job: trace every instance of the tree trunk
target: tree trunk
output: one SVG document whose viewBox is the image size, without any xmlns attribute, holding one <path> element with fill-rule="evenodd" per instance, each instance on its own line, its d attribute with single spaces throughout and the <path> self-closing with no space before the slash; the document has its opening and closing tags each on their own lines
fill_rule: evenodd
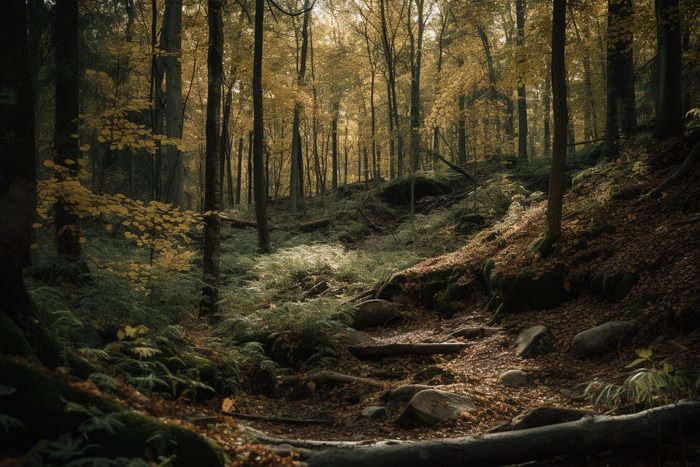
<svg viewBox="0 0 700 467">
<path fill-rule="evenodd" d="M 656 106 L 656 118 L 653 139 L 662 140 L 682 134 L 684 130 L 684 122 L 681 75 L 682 71 L 682 56 L 679 0 L 655 0 L 657 27 L 658 94 Z"/>
<path fill-rule="evenodd" d="M 467 153 L 466 126 L 465 103 L 465 96 L 463 92 L 458 96 L 458 108 L 459 112 L 458 117 L 458 165 L 462 166 L 467 163 Z"/>
<path fill-rule="evenodd" d="M 635 414 L 611 417 L 607 416 L 589 416 L 577 421 L 503 433 L 487 434 L 475 437 L 422 441 L 411 443 L 395 443 L 388 445 L 328 449 L 314 454 L 307 462 L 307 466 L 362 467 L 420 467 L 424 466 L 457 467 L 469 466 L 494 467 L 547 459 L 565 455 L 584 455 L 630 447 L 659 446 L 665 442 L 678 442 L 685 436 L 698 432 L 697 419 L 700 415 L 700 403 L 685 401 L 679 403 L 645 411 Z"/>
<path fill-rule="evenodd" d="M 521 75 L 517 89 L 518 101 L 518 163 L 523 164 L 528 163 L 527 144 L 527 134 L 528 130 L 526 96 L 525 84 Z M 525 10 L 524 0 L 516 0 L 517 45 L 519 55 L 518 63 L 523 64 L 525 59 L 522 55 L 523 53 L 522 49 L 524 44 Z"/>
<path fill-rule="evenodd" d="M 243 136 L 239 140 L 238 153 L 237 166 L 236 189 L 235 204 L 240 206 L 241 202 L 242 180 L 243 149 L 244 141 Z"/>
<path fill-rule="evenodd" d="M 499 106 L 498 98 L 496 77 L 493 63 L 493 59 L 490 48 L 487 35 L 482 27 L 478 25 L 477 30 L 483 46 L 487 61 L 489 79 L 491 98 L 495 106 Z M 496 108 L 495 120 L 497 136 L 500 136 L 501 128 L 500 117 L 498 113 L 498 108 Z"/>
<path fill-rule="evenodd" d="M 551 74 L 547 71 L 545 74 L 545 86 L 543 98 L 544 116 L 543 130 L 544 146 L 544 157 L 548 159 L 551 157 L 551 80 Z"/>
<path fill-rule="evenodd" d="M 563 202 L 565 187 L 566 139 L 568 117 L 567 108 L 565 57 L 566 23 L 566 0 L 558 0 L 554 2 L 552 40 L 552 63 L 551 67 L 554 115 L 554 136 L 550 180 L 550 187 L 548 200 L 545 237 L 537 249 L 542 253 L 547 253 L 553 244 L 561 235 L 561 226 Z"/>
<path fill-rule="evenodd" d="M 290 213 L 297 214 L 299 202 L 303 200 L 303 159 L 301 154 L 300 115 L 302 108 L 302 104 L 298 101 L 295 105 L 294 113 L 291 155 L 290 186 Z M 302 41 L 301 54 L 297 76 L 297 84 L 300 91 L 305 82 L 306 62 L 308 47 L 308 35 L 309 21 L 311 12 L 309 9 L 309 0 L 305 0 L 304 7 L 305 10 L 302 31 Z"/>
<path fill-rule="evenodd" d="M 603 156 L 609 160 L 617 158 L 619 151 L 619 141 L 621 137 L 628 137 L 636 134 L 636 108 L 634 78 L 634 61 L 632 45 L 633 41 L 631 26 L 633 11 L 630 0 L 608 0 L 608 36 L 607 59 L 607 105 L 605 139 L 603 145 Z"/>
<path fill-rule="evenodd" d="M 254 190 L 256 217 L 258 228 L 258 248 L 266 254 L 271 252 L 266 205 L 267 201 L 265 196 L 266 190 L 264 175 L 263 157 L 264 125 L 262 83 L 263 33 L 265 0 L 256 0 L 255 33 L 255 40 L 253 74 L 253 99 L 254 121 L 253 141 L 254 153 L 253 157 L 254 163 Z"/>
<path fill-rule="evenodd" d="M 166 78 L 166 137 L 181 139 L 183 122 L 181 45 L 182 27 L 182 0 L 166 0 L 162 43 L 167 54 L 164 59 Z M 169 143 L 166 150 L 167 164 L 167 177 L 165 193 L 165 203 L 172 203 L 174 207 L 184 208 L 185 201 L 184 196 L 184 166 L 182 158 L 182 153 L 178 146 Z"/>
<path fill-rule="evenodd" d="M 79 26 L 79 0 L 58 0 L 55 7 L 56 21 L 56 85 L 54 163 L 66 168 L 67 172 L 56 175 L 59 181 L 78 180 L 80 169 L 79 159 L 82 159 L 79 148 L 79 139 L 72 136 L 79 133 Z M 59 259 L 66 270 L 66 279 L 74 283 L 81 283 L 80 275 L 89 274 L 89 268 L 82 253 L 81 242 L 82 235 L 78 223 L 79 217 L 71 211 L 71 202 L 67 199 L 61 198 L 56 202 L 54 219 L 56 244 Z"/>
<path fill-rule="evenodd" d="M 420 156 L 421 152 L 420 147 L 421 143 L 420 138 L 420 80 L 422 56 L 423 51 L 422 47 L 424 27 L 424 22 L 423 18 L 424 10 L 424 0 L 415 0 L 417 11 L 417 37 L 414 42 L 414 37 L 411 26 L 411 16 L 409 13 L 409 26 L 411 50 L 411 85 L 410 110 L 411 120 L 410 137 L 411 163 L 410 170 L 413 176 L 420 167 Z"/>
<path fill-rule="evenodd" d="M 253 184 L 253 155 L 254 133 L 253 131 L 249 131 L 248 146 L 247 174 L 247 204 L 249 205 L 253 204 L 252 192 Z"/>
<path fill-rule="evenodd" d="M 331 188 L 335 190 L 338 186 L 338 174 L 339 170 L 338 157 L 338 123 L 339 103 L 337 102 L 333 104 L 333 110 L 331 126 L 332 146 L 332 179 Z"/>
<path fill-rule="evenodd" d="M 232 101 L 232 87 L 229 87 L 226 94 L 224 101 L 223 119 L 221 128 L 220 149 L 220 155 L 219 159 L 220 165 L 219 182 L 221 198 L 220 205 L 221 209 L 223 206 L 224 189 L 226 177 L 228 179 L 230 192 L 231 167 L 230 166 L 231 140 L 229 136 L 229 125 Z M 228 161 L 228 170 L 226 165 Z"/>
<path fill-rule="evenodd" d="M 220 155 L 220 118 L 222 95 L 223 57 L 223 35 L 222 4 L 221 0 L 208 0 L 209 47 L 207 60 L 208 76 L 206 131 L 205 175 L 205 201 L 204 210 L 210 213 L 205 218 L 203 256 L 203 296 L 200 308 L 200 315 L 212 315 L 217 312 L 219 297 L 220 260 L 220 236 L 221 218 L 213 211 L 220 211 L 221 190 L 219 173 L 220 167 L 219 159 Z"/>
</svg>

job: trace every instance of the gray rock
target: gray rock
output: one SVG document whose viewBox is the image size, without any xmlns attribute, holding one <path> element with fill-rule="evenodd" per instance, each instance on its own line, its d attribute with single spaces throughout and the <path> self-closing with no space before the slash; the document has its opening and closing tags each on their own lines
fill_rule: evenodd
<svg viewBox="0 0 700 467">
<path fill-rule="evenodd" d="M 297 447 L 285 443 L 274 446 L 270 446 L 269 449 L 276 454 L 281 457 L 288 457 L 292 455 L 292 452 L 296 453 L 299 455 L 296 460 L 304 461 L 309 459 L 314 453 L 309 449 Z"/>
<path fill-rule="evenodd" d="M 338 333 L 347 337 L 350 342 L 354 345 L 370 343 L 374 340 L 372 337 L 365 333 L 346 326 L 341 329 Z"/>
<path fill-rule="evenodd" d="M 518 336 L 516 340 L 516 355 L 523 358 L 530 358 L 549 353 L 553 350 L 553 343 L 554 339 L 551 331 L 548 327 L 541 325 L 537 325 L 524 329 Z"/>
<path fill-rule="evenodd" d="M 570 347 L 569 356 L 575 358 L 584 358 L 608 353 L 617 351 L 625 338 L 630 337 L 634 329 L 633 323 L 626 321 L 613 321 L 584 331 L 576 335 L 573 339 Z"/>
<path fill-rule="evenodd" d="M 503 373 L 499 376 L 499 383 L 505 386 L 513 388 L 519 388 L 528 384 L 529 382 L 529 374 L 522 370 L 510 370 Z"/>
<path fill-rule="evenodd" d="M 358 309 L 355 313 L 352 328 L 359 330 L 372 327 L 382 326 L 388 321 L 397 316 L 398 306 L 396 303 L 376 299 L 374 300 L 368 300 L 359 304 Z"/>
<path fill-rule="evenodd" d="M 460 337 L 469 339 L 474 338 L 482 338 L 490 337 L 499 333 L 503 331 L 503 328 L 492 327 L 470 326 L 459 328 L 450 333 L 450 337 Z"/>
<path fill-rule="evenodd" d="M 417 423 L 430 426 L 434 425 L 444 420 L 456 421 L 461 417 L 462 413 L 477 411 L 476 407 L 470 399 L 464 396 L 434 389 L 428 389 L 416 393 L 397 420 L 400 425 L 409 427 Z"/>
<path fill-rule="evenodd" d="M 450 384 L 454 382 L 455 378 L 455 374 L 448 370 L 435 366 L 431 366 L 422 370 L 415 375 L 414 378 L 415 381 L 428 381 L 434 378 L 439 376 L 438 381 L 446 384 Z"/>
<path fill-rule="evenodd" d="M 386 418 L 387 411 L 385 407 L 377 406 L 368 406 L 361 411 L 360 418 L 375 420 L 381 420 Z"/>
<path fill-rule="evenodd" d="M 393 413 L 407 406 L 410 401 L 418 392 L 434 388 L 427 385 L 417 385 L 403 385 L 384 393 L 380 398 L 380 400 L 387 403 L 386 408 L 389 414 Z"/>
</svg>

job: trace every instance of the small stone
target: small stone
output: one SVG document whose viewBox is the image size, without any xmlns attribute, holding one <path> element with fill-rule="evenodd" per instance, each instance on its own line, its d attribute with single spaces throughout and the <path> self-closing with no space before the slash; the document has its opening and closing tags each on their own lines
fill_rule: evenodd
<svg viewBox="0 0 700 467">
<path fill-rule="evenodd" d="M 515 388 L 519 388 L 524 386 L 529 383 L 529 374 L 522 370 L 510 370 L 503 373 L 499 376 L 499 383 L 507 387 Z"/>
<path fill-rule="evenodd" d="M 368 406 L 362 410 L 360 417 L 361 418 L 373 420 L 378 420 L 385 419 L 387 411 L 385 407 L 377 406 Z"/>
<path fill-rule="evenodd" d="M 523 358 L 530 358 L 549 353 L 553 350 L 553 336 L 551 331 L 548 327 L 541 325 L 537 325 L 524 329 L 519 335 L 516 340 L 516 355 Z"/>
<path fill-rule="evenodd" d="M 372 337 L 365 333 L 346 326 L 338 331 L 338 334 L 346 336 L 353 346 L 354 345 L 371 343 L 375 340 Z"/>
<path fill-rule="evenodd" d="M 573 339 L 570 347 L 569 356 L 573 358 L 583 358 L 600 355 L 617 351 L 619 347 L 625 338 L 630 336 L 634 329 L 633 323 L 628 321 L 613 321 L 584 331 L 576 335 Z"/>
</svg>

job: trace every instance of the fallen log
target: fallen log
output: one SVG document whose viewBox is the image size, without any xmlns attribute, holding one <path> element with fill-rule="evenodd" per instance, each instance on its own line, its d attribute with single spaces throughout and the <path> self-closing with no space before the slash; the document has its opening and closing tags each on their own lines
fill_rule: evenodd
<svg viewBox="0 0 700 467">
<path fill-rule="evenodd" d="M 271 422 L 287 424 L 298 424 L 305 425 L 316 424 L 333 425 L 334 421 L 323 419 L 300 419 L 280 417 L 275 417 L 226 411 L 221 411 L 221 414 L 232 417 L 250 420 L 268 421 Z"/>
<path fill-rule="evenodd" d="M 318 229 L 325 228 L 330 225 L 330 219 L 320 219 L 303 223 L 287 225 L 271 225 L 267 228 L 271 231 L 278 230 L 290 231 L 295 230 L 299 230 L 303 232 L 312 232 Z M 238 229 L 253 228 L 257 228 L 257 223 L 234 218 L 231 217 L 222 213 L 219 213 L 219 217 L 224 221 L 228 222 L 231 226 Z"/>
<path fill-rule="evenodd" d="M 313 382 L 318 385 L 338 386 L 355 383 L 362 384 L 373 387 L 382 388 L 384 387 L 384 383 L 380 381 L 368 378 L 358 377 L 338 373 L 330 371 L 319 371 L 321 372 L 313 373 L 302 377 L 295 375 L 282 377 L 286 383 L 295 384 L 299 383 L 305 378 Z"/>
<path fill-rule="evenodd" d="M 377 440 L 349 441 L 332 441 L 310 440 L 282 438 L 277 438 L 268 436 L 260 431 L 250 427 L 242 426 L 244 432 L 255 441 L 261 444 L 272 446 L 286 444 L 294 447 L 319 451 L 335 448 L 349 448 L 375 446 L 382 446 L 404 444 L 409 444 L 409 441 L 397 440 Z"/>
<path fill-rule="evenodd" d="M 341 448 L 331 449 L 314 454 L 307 462 L 309 467 L 327 466 L 340 467 L 354 467 L 360 465 L 364 467 L 419 467 L 423 466 L 460 467 L 467 465 L 485 467 L 494 467 L 542 460 L 569 454 L 580 455 L 640 446 L 655 446 L 664 441 L 679 441 L 681 437 L 700 432 L 700 424 L 696 423 L 700 415 L 700 402 L 682 401 L 676 404 L 648 410 L 636 414 L 617 416 L 587 416 L 578 421 L 503 433 L 487 434 L 483 436 L 415 442 L 410 444 L 371 447 Z"/>
<path fill-rule="evenodd" d="M 377 356 L 406 355 L 410 354 L 423 355 L 449 354 L 456 353 L 473 344 L 471 343 L 458 343 L 421 343 L 403 344 L 399 343 L 387 344 L 370 344 L 366 345 L 360 344 L 349 347 L 350 354 L 356 357 L 361 356 Z"/>
</svg>

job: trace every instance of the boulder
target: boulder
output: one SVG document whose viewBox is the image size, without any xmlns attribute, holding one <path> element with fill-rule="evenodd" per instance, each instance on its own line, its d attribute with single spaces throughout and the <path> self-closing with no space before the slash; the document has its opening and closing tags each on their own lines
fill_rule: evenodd
<svg viewBox="0 0 700 467">
<path fill-rule="evenodd" d="M 367 334 L 361 331 L 356 330 L 352 328 L 346 326 L 338 331 L 338 334 L 346 336 L 352 345 L 365 344 L 373 342 L 373 338 Z"/>
<path fill-rule="evenodd" d="M 398 308 L 397 304 L 384 300 L 376 299 L 364 301 L 358 305 L 358 309 L 355 313 L 353 322 L 351 326 L 355 329 L 358 330 L 374 327 L 382 326 L 397 316 Z"/>
<path fill-rule="evenodd" d="M 632 334 L 635 325 L 629 321 L 612 321 L 579 333 L 573 339 L 570 346 L 569 356 L 575 358 L 584 358 L 608 353 L 617 351 L 624 339 Z"/>
<path fill-rule="evenodd" d="M 523 358 L 530 358 L 549 353 L 553 350 L 553 336 L 551 331 L 548 327 L 541 325 L 537 325 L 524 329 L 518 336 L 516 340 L 516 355 Z"/>
<path fill-rule="evenodd" d="M 397 420 L 397 423 L 405 427 L 410 427 L 416 424 L 432 426 L 444 420 L 456 421 L 466 412 L 475 412 L 477 408 L 470 399 L 464 396 L 444 391 L 433 389 L 428 389 L 416 393 Z"/>
<path fill-rule="evenodd" d="M 368 406 L 363 409 L 360 415 L 360 418 L 374 420 L 382 420 L 386 418 L 387 411 L 385 407 L 377 406 Z"/>
<path fill-rule="evenodd" d="M 397 411 L 402 408 L 404 408 L 417 393 L 421 391 L 434 388 L 427 385 L 417 385 L 404 385 L 388 391 L 383 394 L 380 398 L 380 400 L 387 403 L 386 408 L 390 414 Z"/>
<path fill-rule="evenodd" d="M 499 376 L 499 383 L 507 387 L 518 388 L 527 385 L 529 382 L 529 374 L 522 370 L 510 370 L 503 373 Z"/>
</svg>

